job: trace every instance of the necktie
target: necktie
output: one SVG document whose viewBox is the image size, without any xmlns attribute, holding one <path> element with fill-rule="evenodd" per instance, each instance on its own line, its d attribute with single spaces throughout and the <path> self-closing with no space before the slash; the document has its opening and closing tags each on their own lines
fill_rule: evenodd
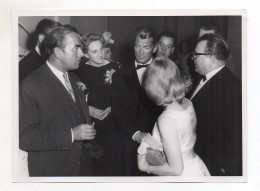
<svg viewBox="0 0 260 191">
<path fill-rule="evenodd" d="M 136 70 L 146 67 L 150 66 L 147 64 L 138 64 L 136 68 Z"/>
<path fill-rule="evenodd" d="M 67 73 L 64 73 L 63 76 L 65 80 L 65 84 L 67 88 L 69 93 L 74 101 L 75 103 L 75 97 L 73 89 L 69 80 L 68 75 Z"/>
<path fill-rule="evenodd" d="M 206 76 L 202 75 L 201 78 L 203 82 L 207 80 Z"/>
<path fill-rule="evenodd" d="M 190 100 L 195 96 L 205 83 L 206 79 L 207 81 L 206 76 L 202 75 L 200 75 L 198 81 L 198 83 L 197 83 L 195 91 L 194 91 Z"/>
</svg>

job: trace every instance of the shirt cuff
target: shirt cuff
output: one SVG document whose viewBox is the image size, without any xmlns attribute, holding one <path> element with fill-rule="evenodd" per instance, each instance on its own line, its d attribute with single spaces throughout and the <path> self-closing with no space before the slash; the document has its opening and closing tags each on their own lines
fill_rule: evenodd
<svg viewBox="0 0 260 191">
<path fill-rule="evenodd" d="M 74 140 L 73 130 L 71 129 L 72 142 L 73 144 Z"/>
<path fill-rule="evenodd" d="M 135 136 L 141 131 L 136 131 L 132 137 L 133 140 L 136 141 Z"/>
</svg>

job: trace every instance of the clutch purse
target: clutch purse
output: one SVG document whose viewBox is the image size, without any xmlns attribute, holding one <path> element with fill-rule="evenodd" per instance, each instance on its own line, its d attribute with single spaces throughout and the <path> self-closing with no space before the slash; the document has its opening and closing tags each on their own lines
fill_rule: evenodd
<svg viewBox="0 0 260 191">
<path fill-rule="evenodd" d="M 162 151 L 156 150 L 150 149 L 152 148 L 147 148 L 146 157 L 146 161 L 149 165 L 156 166 L 160 166 L 166 163 L 167 163 L 167 159 L 165 153 Z"/>
</svg>

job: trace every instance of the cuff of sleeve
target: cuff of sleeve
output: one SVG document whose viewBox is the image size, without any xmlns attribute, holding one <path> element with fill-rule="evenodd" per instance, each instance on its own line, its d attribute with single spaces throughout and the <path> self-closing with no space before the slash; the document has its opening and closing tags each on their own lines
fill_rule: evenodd
<svg viewBox="0 0 260 191">
<path fill-rule="evenodd" d="M 73 130 L 71 129 L 72 142 L 73 144 L 74 140 Z"/>
<path fill-rule="evenodd" d="M 132 137 L 133 140 L 136 141 L 135 136 L 141 131 L 136 131 Z"/>
</svg>

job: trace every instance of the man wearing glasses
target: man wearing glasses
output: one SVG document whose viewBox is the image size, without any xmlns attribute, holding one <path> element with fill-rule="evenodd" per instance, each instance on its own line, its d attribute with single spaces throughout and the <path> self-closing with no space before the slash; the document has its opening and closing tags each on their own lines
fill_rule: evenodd
<svg viewBox="0 0 260 191">
<path fill-rule="evenodd" d="M 191 97 L 197 116 L 197 141 L 195 145 L 195 152 L 202 158 L 209 170 L 212 176 L 242 176 L 242 96 L 241 83 L 225 65 L 229 55 L 229 48 L 227 43 L 220 35 L 214 34 L 205 34 L 198 40 L 193 57 L 196 71 L 204 77 L 195 89 Z"/>
</svg>

